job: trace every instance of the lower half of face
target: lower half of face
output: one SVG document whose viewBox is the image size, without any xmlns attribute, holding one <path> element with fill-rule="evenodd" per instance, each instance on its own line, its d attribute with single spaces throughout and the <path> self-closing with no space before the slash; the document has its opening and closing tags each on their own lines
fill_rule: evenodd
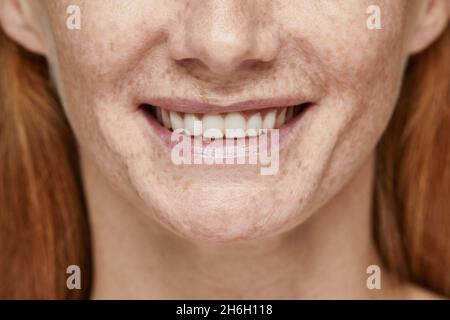
<svg viewBox="0 0 450 320">
<path fill-rule="evenodd" d="M 298 225 L 339 192 L 372 153 L 389 120 L 396 102 L 407 57 L 403 48 L 406 35 L 407 1 L 369 1 L 353 0 L 321 1 L 212 1 L 206 5 L 200 1 L 167 1 L 157 4 L 146 1 L 91 1 L 76 1 L 82 15 L 81 30 L 65 30 L 64 10 L 65 1 L 49 9 L 55 42 L 52 57 L 56 79 L 65 108 L 82 150 L 111 185 L 137 209 L 171 230 L 187 238 L 225 241 L 257 238 L 275 234 Z M 370 22 L 376 21 L 376 11 L 366 11 L 375 2 L 382 12 L 381 29 L 371 27 Z"/>
</svg>

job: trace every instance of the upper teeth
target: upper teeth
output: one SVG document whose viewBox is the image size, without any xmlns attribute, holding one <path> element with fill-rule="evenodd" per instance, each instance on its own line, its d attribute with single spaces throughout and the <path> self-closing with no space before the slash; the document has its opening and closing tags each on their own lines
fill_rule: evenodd
<svg viewBox="0 0 450 320">
<path fill-rule="evenodd" d="M 159 107 L 155 107 L 158 121 L 167 128 L 173 130 L 182 129 L 187 135 L 196 136 L 202 135 L 208 138 L 214 137 L 215 138 L 235 138 L 252 137 L 257 136 L 263 133 L 263 129 L 277 129 L 292 119 L 294 114 L 294 107 L 288 107 L 276 109 L 266 110 L 262 112 L 254 112 L 247 114 L 240 112 L 233 112 L 221 114 L 200 114 L 182 113 L 173 111 L 169 111 Z"/>
</svg>

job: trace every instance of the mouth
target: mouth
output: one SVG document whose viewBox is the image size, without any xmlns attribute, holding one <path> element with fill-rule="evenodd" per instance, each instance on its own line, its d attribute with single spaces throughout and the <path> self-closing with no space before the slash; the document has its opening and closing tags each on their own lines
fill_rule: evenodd
<svg viewBox="0 0 450 320">
<path fill-rule="evenodd" d="M 243 103 L 227 107 L 213 106 L 206 106 L 199 104 L 190 106 L 185 102 L 169 104 L 165 101 L 160 103 L 144 104 L 140 105 L 140 109 L 145 113 L 147 117 L 151 117 L 160 127 L 160 129 L 170 132 L 178 132 L 187 136 L 220 139 L 240 139 L 256 137 L 266 133 L 270 130 L 277 129 L 282 130 L 301 117 L 314 103 L 308 102 L 292 105 L 280 106 L 272 105 L 266 102 L 262 102 L 258 104 L 252 109 L 252 103 Z M 228 111 L 224 113 L 224 108 Z"/>
<path fill-rule="evenodd" d="M 316 104 L 312 102 L 301 102 L 290 100 L 266 100 L 250 101 L 224 106 L 205 104 L 197 101 L 170 99 L 146 101 L 139 105 L 138 111 L 144 116 L 145 123 L 144 132 L 150 127 L 150 134 L 166 151 L 172 162 L 176 164 L 218 164 L 254 163 L 264 166 L 269 160 L 270 168 L 260 167 L 261 175 L 277 174 L 279 153 L 282 148 L 292 145 L 304 127 L 304 121 L 300 121 L 308 110 L 312 109 Z"/>
</svg>

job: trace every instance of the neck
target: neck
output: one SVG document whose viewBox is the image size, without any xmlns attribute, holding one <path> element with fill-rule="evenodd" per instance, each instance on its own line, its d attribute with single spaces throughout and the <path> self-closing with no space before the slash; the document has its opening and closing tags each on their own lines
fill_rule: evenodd
<svg viewBox="0 0 450 320">
<path fill-rule="evenodd" d="M 382 290 L 369 290 L 366 285 L 368 275 L 365 271 L 369 265 L 381 265 L 372 240 L 371 204 L 373 187 L 373 156 L 360 169 L 354 177 L 336 196 L 304 223 L 290 231 L 270 238 L 234 243 L 199 243 L 180 238 L 139 212 L 130 204 L 110 188 L 96 170 L 87 164 L 82 167 L 90 216 L 93 241 L 94 275 L 92 298 L 163 299 L 258 299 L 369 298 L 380 297 Z"/>
</svg>

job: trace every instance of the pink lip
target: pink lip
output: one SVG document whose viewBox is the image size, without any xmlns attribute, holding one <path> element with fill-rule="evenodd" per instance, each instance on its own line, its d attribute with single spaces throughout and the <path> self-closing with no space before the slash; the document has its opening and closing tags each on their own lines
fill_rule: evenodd
<svg viewBox="0 0 450 320">
<path fill-rule="evenodd" d="M 302 99 L 287 98 L 275 99 L 262 99 L 248 100 L 240 102 L 236 102 L 231 104 L 215 104 L 185 99 L 161 98 L 157 98 L 146 101 L 145 104 L 151 105 L 163 108 L 167 110 L 185 113 L 224 113 L 241 111 L 256 110 L 272 108 L 280 108 L 300 105 L 309 101 Z"/>
</svg>

